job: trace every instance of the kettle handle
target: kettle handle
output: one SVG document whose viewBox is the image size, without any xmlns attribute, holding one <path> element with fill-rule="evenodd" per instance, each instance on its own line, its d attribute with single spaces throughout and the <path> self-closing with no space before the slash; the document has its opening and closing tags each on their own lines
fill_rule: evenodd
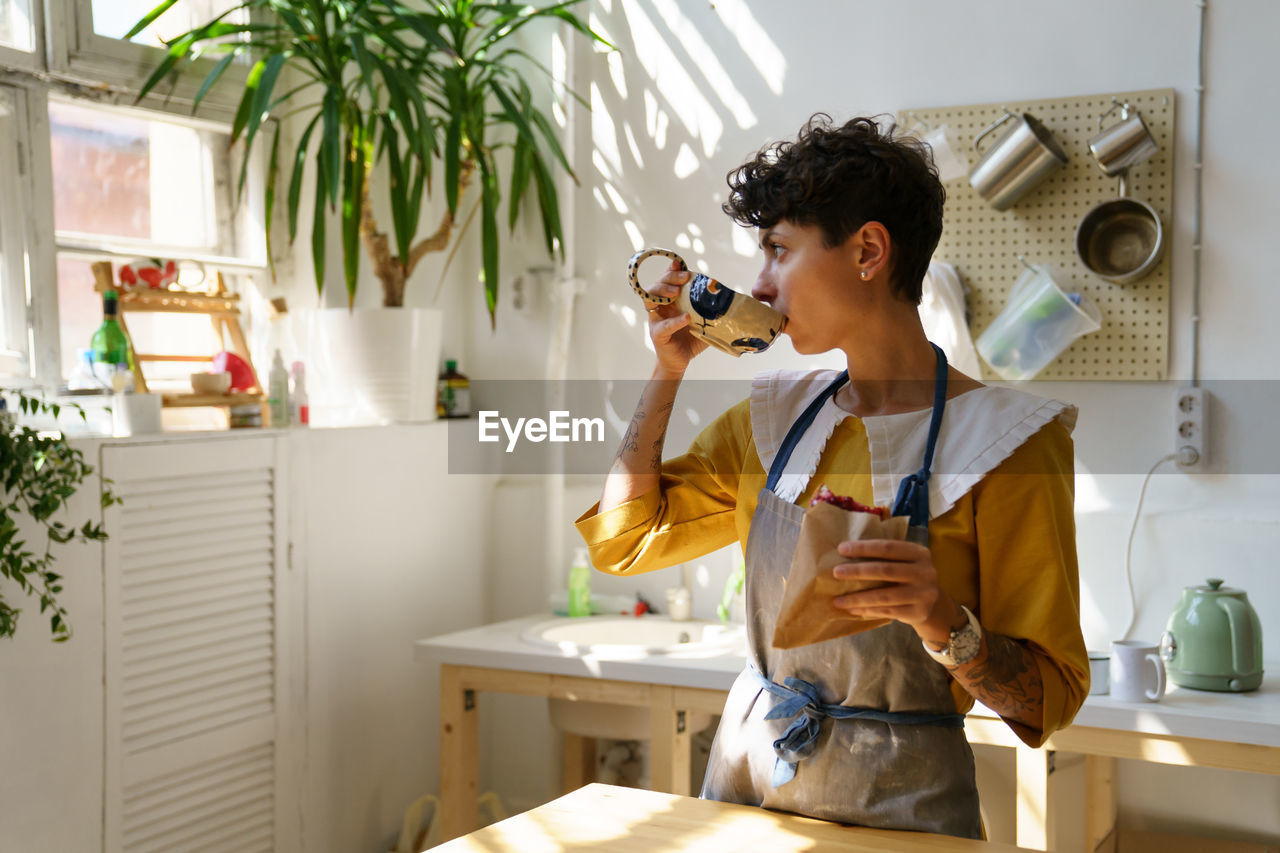
<svg viewBox="0 0 1280 853">
<path fill-rule="evenodd" d="M 632 256 L 628 265 L 628 280 L 631 286 L 640 297 L 648 303 L 655 304 L 670 304 L 673 300 L 669 297 L 661 296 L 649 293 L 640 285 L 638 277 L 638 270 L 641 262 L 652 256 L 659 255 L 669 258 L 678 262 L 681 269 L 688 269 L 686 262 L 677 254 L 673 251 L 661 248 L 646 248 Z"/>
<path fill-rule="evenodd" d="M 1254 633 L 1254 623 L 1250 616 L 1250 609 L 1245 602 L 1230 596 L 1216 596 L 1216 602 L 1226 613 L 1231 632 L 1233 649 L 1233 663 L 1236 674 L 1248 674 L 1253 672 L 1259 667 L 1254 655 L 1256 640 Z"/>
</svg>

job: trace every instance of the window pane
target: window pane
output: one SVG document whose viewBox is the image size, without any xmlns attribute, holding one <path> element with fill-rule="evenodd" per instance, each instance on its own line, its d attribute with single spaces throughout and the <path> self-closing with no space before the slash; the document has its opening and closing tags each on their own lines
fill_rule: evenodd
<svg viewBox="0 0 1280 853">
<path fill-rule="evenodd" d="M 75 365 L 78 350 L 89 348 L 92 335 L 103 320 L 101 294 L 95 292 L 90 261 L 77 258 L 59 257 L 57 266 L 62 373 L 65 378 Z M 222 347 L 214 335 L 210 316 L 129 312 L 124 319 L 137 351 L 144 354 L 211 356 Z M 144 363 L 143 370 L 151 390 L 190 392 L 189 373 L 206 371 L 209 364 L 185 362 Z"/>
<path fill-rule="evenodd" d="M 0 0 L 0 45 L 28 52 L 33 51 L 34 33 L 31 21 L 31 0 Z"/>
<path fill-rule="evenodd" d="M 167 11 L 147 28 L 133 37 L 132 42 L 153 46 L 211 20 L 221 13 L 240 5 L 243 0 L 185 0 Z M 120 40 L 140 20 L 158 5 L 158 0 L 92 0 L 92 15 L 95 34 Z M 238 12 L 224 19 L 231 22 L 244 21 L 244 12 Z"/>
<path fill-rule="evenodd" d="M 231 249 L 219 245 L 216 216 L 217 174 L 226 172 L 225 154 L 216 162 L 213 151 L 226 152 L 229 135 L 177 124 L 51 100 L 49 106 L 56 229 L 61 235 L 70 233 L 141 240 L 217 253 Z"/>
</svg>

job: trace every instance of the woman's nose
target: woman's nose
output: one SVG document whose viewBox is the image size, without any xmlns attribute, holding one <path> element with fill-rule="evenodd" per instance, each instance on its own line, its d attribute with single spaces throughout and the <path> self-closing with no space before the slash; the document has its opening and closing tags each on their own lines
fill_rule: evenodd
<svg viewBox="0 0 1280 853">
<path fill-rule="evenodd" d="M 760 301 L 771 302 L 776 295 L 776 289 L 771 282 L 769 282 L 763 273 L 756 279 L 751 291 L 752 297 Z"/>
</svg>

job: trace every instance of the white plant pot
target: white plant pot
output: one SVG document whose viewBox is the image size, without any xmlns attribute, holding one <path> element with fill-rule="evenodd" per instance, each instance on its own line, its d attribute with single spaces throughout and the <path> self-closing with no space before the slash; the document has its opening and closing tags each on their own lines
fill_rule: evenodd
<svg viewBox="0 0 1280 853">
<path fill-rule="evenodd" d="M 308 388 L 311 398 L 312 424 L 319 426 L 333 426 L 433 421 L 436 417 L 436 391 L 441 345 L 442 311 L 434 308 L 334 308 L 306 312 L 302 322 L 308 327 L 303 334 L 308 342 Z"/>
</svg>

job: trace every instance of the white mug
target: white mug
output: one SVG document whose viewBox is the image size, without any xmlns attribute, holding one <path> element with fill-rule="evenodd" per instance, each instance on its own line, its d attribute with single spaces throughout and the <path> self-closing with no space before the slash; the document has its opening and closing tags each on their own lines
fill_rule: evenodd
<svg viewBox="0 0 1280 853">
<path fill-rule="evenodd" d="M 1158 645 L 1137 640 L 1112 641 L 1110 663 L 1110 693 L 1113 699 L 1124 702 L 1157 702 L 1163 697 L 1166 684 L 1164 664 L 1160 657 Z"/>
<path fill-rule="evenodd" d="M 1104 651 L 1088 651 L 1091 679 L 1089 691 L 1089 695 L 1105 695 L 1109 693 L 1110 670 L 1110 655 Z"/>
</svg>

